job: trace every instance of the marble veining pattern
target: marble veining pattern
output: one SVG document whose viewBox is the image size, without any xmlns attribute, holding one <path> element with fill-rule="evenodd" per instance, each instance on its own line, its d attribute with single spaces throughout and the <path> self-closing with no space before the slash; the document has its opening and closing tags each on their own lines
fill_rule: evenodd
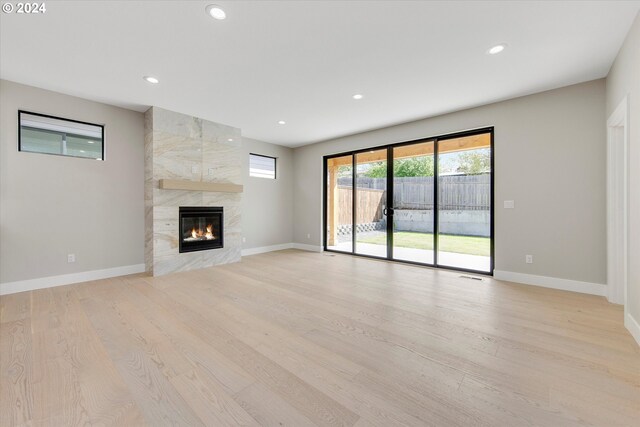
<svg viewBox="0 0 640 427">
<path fill-rule="evenodd" d="M 196 269 L 239 261 L 241 256 L 241 194 L 159 189 L 159 179 L 171 179 L 242 184 L 241 134 L 239 129 L 152 106 L 145 114 L 145 263 L 147 270 L 155 276 Z M 224 248 L 179 254 L 178 246 L 178 206 L 224 206 Z"/>
</svg>

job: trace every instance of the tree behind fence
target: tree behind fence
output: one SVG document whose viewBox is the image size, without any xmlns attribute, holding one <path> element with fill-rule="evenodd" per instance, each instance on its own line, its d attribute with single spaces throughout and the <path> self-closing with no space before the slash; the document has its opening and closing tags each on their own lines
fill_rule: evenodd
<svg viewBox="0 0 640 427">
<path fill-rule="evenodd" d="M 478 175 L 461 175 L 441 176 L 438 182 L 439 188 L 439 210 L 489 210 L 491 202 L 491 174 L 480 174 Z M 433 196 L 434 177 L 403 177 L 394 179 L 394 208 L 398 209 L 419 210 L 430 210 L 434 209 Z M 387 192 L 372 192 L 366 191 L 366 206 L 359 206 L 359 209 L 367 209 L 363 214 L 363 218 L 379 218 Z M 357 177 L 357 189 L 386 190 L 386 178 Z M 350 209 L 351 177 L 338 178 L 339 191 L 346 193 L 340 197 L 341 201 L 340 207 Z M 379 197 L 379 204 L 370 198 Z"/>
</svg>

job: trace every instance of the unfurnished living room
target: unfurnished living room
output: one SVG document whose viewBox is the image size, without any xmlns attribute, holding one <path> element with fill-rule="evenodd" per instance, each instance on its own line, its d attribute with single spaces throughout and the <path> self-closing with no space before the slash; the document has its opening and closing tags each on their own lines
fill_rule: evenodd
<svg viewBox="0 0 640 427">
<path fill-rule="evenodd" d="M 0 426 L 538 426 L 640 426 L 640 1 L 35 1 L 2 0 L 0 28 Z"/>
</svg>

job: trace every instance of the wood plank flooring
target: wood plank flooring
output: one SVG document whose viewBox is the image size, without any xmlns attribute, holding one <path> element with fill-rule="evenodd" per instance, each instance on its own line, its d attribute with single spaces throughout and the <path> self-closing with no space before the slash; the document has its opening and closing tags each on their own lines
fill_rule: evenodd
<svg viewBox="0 0 640 427">
<path fill-rule="evenodd" d="M 487 277 L 480 281 L 461 278 L 458 273 L 339 255 L 290 250 L 244 257 L 241 263 L 156 278 L 137 275 L 4 296 L 0 298 L 0 426 L 44 425 L 55 426 L 95 425 L 268 426 L 640 426 L 640 349 L 623 326 L 622 307 L 608 304 L 604 298 L 497 281 Z"/>
</svg>

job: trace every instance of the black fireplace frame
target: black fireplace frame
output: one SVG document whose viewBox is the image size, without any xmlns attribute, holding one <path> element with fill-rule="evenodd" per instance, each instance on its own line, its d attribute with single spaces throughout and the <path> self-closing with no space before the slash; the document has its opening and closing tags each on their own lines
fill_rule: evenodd
<svg viewBox="0 0 640 427">
<path fill-rule="evenodd" d="M 179 247 L 179 253 L 191 252 L 223 248 L 224 246 L 224 216 L 223 207 L 179 207 L 178 229 Z M 199 241 L 194 244 L 183 241 L 182 232 L 182 218 L 199 217 L 209 214 L 219 214 L 220 218 L 219 238 L 209 241 Z"/>
</svg>

